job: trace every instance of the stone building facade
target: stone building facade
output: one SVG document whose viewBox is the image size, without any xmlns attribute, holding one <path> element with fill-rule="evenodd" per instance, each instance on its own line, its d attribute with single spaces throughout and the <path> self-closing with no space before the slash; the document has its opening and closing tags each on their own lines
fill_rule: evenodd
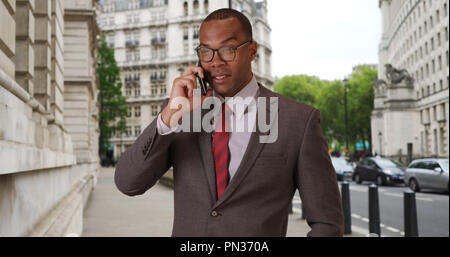
<svg viewBox="0 0 450 257">
<path fill-rule="evenodd" d="M 202 20 L 210 13 L 216 9 L 229 7 L 229 0 L 100 0 L 102 12 L 98 19 L 98 23 L 103 33 L 109 46 L 115 49 L 115 57 L 121 70 L 121 74 L 123 85 L 123 95 L 126 96 L 129 109 L 126 133 L 121 135 L 117 135 L 110 140 L 114 145 L 114 155 L 117 159 L 121 153 L 134 142 L 137 137 L 159 113 L 162 101 L 170 95 L 172 81 L 179 76 L 188 65 L 195 65 L 197 58 L 194 49 L 199 43 L 198 31 Z M 267 0 L 257 2 L 253 0 L 232 0 L 232 8 L 240 11 L 246 15 L 252 23 L 254 34 L 254 38 L 259 44 L 258 55 L 253 64 L 253 71 L 258 81 L 269 88 L 273 88 L 273 79 L 271 73 L 271 56 L 270 29 L 267 17 Z"/>
<path fill-rule="evenodd" d="M 93 0 L 1 0 L 0 5 L 0 211 L 0 236 L 63 236 L 69 233 L 81 234 L 82 228 L 83 209 L 89 195 L 96 183 L 97 174 L 99 170 L 98 145 L 98 124 L 97 97 L 98 87 L 95 70 L 96 51 L 98 43 L 95 7 L 97 3 Z"/>
<path fill-rule="evenodd" d="M 448 0 L 379 0 L 382 17 L 382 38 L 379 48 L 379 80 L 374 82 L 375 94 L 375 109 L 372 114 L 372 137 L 373 151 L 383 156 L 387 156 L 401 159 L 407 162 L 410 153 L 413 159 L 423 157 L 437 157 L 448 158 L 449 152 L 449 30 L 449 9 Z"/>
</svg>

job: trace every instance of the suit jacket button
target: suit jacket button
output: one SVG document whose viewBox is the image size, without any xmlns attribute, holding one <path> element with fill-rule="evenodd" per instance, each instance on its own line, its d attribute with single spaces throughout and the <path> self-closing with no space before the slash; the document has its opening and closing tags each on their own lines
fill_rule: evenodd
<svg viewBox="0 0 450 257">
<path fill-rule="evenodd" d="M 218 215 L 219 214 L 215 211 L 212 211 L 211 214 L 212 217 L 217 217 Z"/>
</svg>

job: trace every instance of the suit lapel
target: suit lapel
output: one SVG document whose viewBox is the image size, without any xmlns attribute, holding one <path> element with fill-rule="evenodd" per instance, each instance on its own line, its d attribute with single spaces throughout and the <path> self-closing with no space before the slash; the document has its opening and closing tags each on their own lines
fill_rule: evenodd
<svg viewBox="0 0 450 257">
<path fill-rule="evenodd" d="M 260 136 L 269 134 L 269 132 L 262 133 L 256 125 L 256 131 L 252 133 L 247 147 L 245 153 L 239 166 L 234 176 L 221 196 L 219 200 L 215 203 L 213 208 L 215 208 L 225 201 L 239 186 L 248 173 L 253 164 L 256 160 L 259 155 L 265 144 L 260 142 Z M 265 97 L 276 96 L 269 90 L 264 87 L 258 83 L 259 89 L 259 97 Z M 270 120 L 270 104 L 266 101 L 266 121 Z M 215 174 L 213 174 L 213 180 L 214 188 L 216 188 L 215 181 Z M 258 113 L 256 116 L 256 124 L 258 124 Z M 211 159 L 213 163 L 212 150 L 211 153 Z M 214 172 L 214 165 L 212 162 L 212 169 Z M 211 150 L 211 143 L 209 146 Z M 203 142 L 206 143 L 206 140 Z M 216 193 L 216 191 L 213 192 Z"/>
</svg>

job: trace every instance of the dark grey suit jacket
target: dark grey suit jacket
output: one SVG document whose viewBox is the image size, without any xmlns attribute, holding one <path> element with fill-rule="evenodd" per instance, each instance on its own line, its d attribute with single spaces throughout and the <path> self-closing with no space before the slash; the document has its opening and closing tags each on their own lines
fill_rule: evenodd
<svg viewBox="0 0 450 257">
<path fill-rule="evenodd" d="M 259 138 L 263 133 L 258 130 L 252 133 L 246 152 L 235 175 L 219 200 L 217 200 L 214 164 L 211 142 L 211 133 L 204 132 L 184 132 L 167 135 L 159 135 L 157 131 L 157 118 L 146 128 L 136 141 L 120 158 L 115 170 L 115 184 L 122 193 L 131 196 L 143 194 L 156 183 L 169 168 L 173 166 L 175 211 L 172 236 L 273 236 L 277 237 L 286 235 L 290 203 L 296 189 L 299 189 L 305 217 L 311 229 L 307 236 L 343 236 L 343 212 L 335 172 L 328 153 L 328 147 L 321 132 L 319 111 L 310 106 L 289 99 L 273 92 L 260 85 L 259 97 L 278 97 L 278 140 L 274 143 L 266 144 L 260 143 Z"/>
</svg>

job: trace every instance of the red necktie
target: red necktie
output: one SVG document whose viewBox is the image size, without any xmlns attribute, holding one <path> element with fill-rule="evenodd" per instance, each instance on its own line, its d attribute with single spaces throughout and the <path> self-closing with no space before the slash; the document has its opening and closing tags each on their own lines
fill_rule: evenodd
<svg viewBox="0 0 450 257">
<path fill-rule="evenodd" d="M 222 109 L 221 120 L 216 123 L 215 131 L 213 135 L 212 147 L 214 158 L 216 176 L 217 194 L 218 199 L 222 194 L 227 186 L 228 182 L 228 171 L 229 153 L 228 149 L 229 137 L 230 136 L 227 128 L 229 127 L 228 122 L 228 118 L 225 122 L 225 101 L 222 105 Z"/>
</svg>

